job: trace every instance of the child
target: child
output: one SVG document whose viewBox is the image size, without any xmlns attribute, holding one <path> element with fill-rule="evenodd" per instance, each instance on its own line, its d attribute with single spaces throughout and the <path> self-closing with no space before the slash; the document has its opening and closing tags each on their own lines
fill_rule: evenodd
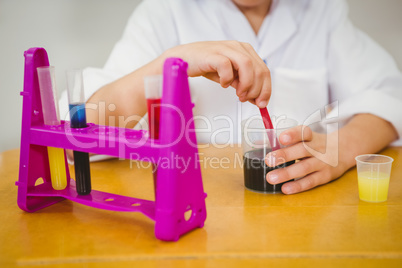
<svg viewBox="0 0 402 268">
<path fill-rule="evenodd" d="M 346 0 L 144 0 L 137 8 L 129 20 L 122 38 L 115 46 L 104 68 L 100 70 L 89 68 L 84 71 L 87 102 L 92 107 L 104 102 L 106 109 L 105 118 L 99 118 L 99 109 L 87 109 L 88 120 L 95 123 L 116 124 L 122 127 L 134 127 L 136 121 L 127 119 L 134 115 L 143 116 L 146 112 L 146 103 L 144 97 L 144 76 L 161 74 L 164 60 L 168 57 L 179 57 L 189 63 L 188 73 L 192 94 L 196 104 L 194 112 L 204 118 L 195 125 L 204 129 L 206 123 L 210 125 L 210 132 L 197 133 L 198 142 L 214 142 L 223 144 L 240 142 L 235 131 L 213 135 L 220 129 L 228 127 L 222 118 L 230 118 L 234 126 L 241 125 L 237 118 L 238 100 L 249 103 L 242 106 L 242 114 L 252 114 L 257 107 L 268 107 L 271 115 L 292 117 L 302 125 L 308 125 L 307 118 L 330 104 L 335 107 L 326 117 L 339 124 L 339 129 L 329 133 L 319 133 L 317 129 L 299 126 L 283 133 L 279 140 L 288 147 L 267 155 L 266 163 L 270 166 L 297 159 L 302 160 L 288 167 L 270 172 L 267 176 L 268 182 L 275 184 L 297 178 L 302 179 L 285 183 L 281 190 L 286 194 L 298 193 L 326 183 L 341 176 L 344 172 L 355 165 L 354 157 L 360 154 L 377 152 L 398 139 L 402 130 L 402 75 L 389 55 L 366 35 L 355 28 L 348 19 Z"/>
</svg>

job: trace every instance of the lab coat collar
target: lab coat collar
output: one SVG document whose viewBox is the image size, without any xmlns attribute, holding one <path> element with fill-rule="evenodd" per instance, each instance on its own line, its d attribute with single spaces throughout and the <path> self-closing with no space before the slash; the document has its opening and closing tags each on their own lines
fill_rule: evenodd
<svg viewBox="0 0 402 268">
<path fill-rule="evenodd" d="M 245 42 L 250 43 L 255 49 L 258 45 L 257 37 L 247 19 L 241 12 L 235 4 L 230 0 L 220 0 L 217 12 L 220 22 L 223 31 L 227 40 L 236 40 L 241 42 Z"/>
<path fill-rule="evenodd" d="M 297 23 L 292 13 L 291 6 L 293 4 L 286 0 L 273 0 L 270 12 L 265 18 L 257 36 L 246 18 L 232 1 L 233 0 L 221 0 L 218 8 L 217 13 L 220 18 L 222 28 L 228 40 L 237 40 L 237 41 L 250 43 L 261 57 L 265 60 L 267 58 L 279 48 L 289 39 L 293 36 L 297 29 Z"/>
<path fill-rule="evenodd" d="M 264 21 L 262 25 L 258 34 L 259 40 L 259 46 L 255 48 L 260 56 L 262 58 L 269 61 L 269 57 L 278 49 L 284 45 L 297 31 L 297 25 L 296 20 L 293 13 L 292 14 L 291 5 L 296 4 L 286 0 L 273 0 L 270 12 Z"/>
</svg>

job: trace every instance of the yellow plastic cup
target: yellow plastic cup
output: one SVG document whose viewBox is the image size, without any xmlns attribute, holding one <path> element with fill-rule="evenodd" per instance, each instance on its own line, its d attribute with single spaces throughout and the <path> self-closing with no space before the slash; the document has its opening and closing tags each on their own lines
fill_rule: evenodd
<svg viewBox="0 0 402 268">
<path fill-rule="evenodd" d="M 361 155 L 355 158 L 357 166 L 358 180 L 359 196 L 360 200 L 368 202 L 382 202 L 387 201 L 391 170 L 393 160 L 391 157 L 377 154 L 367 154 Z"/>
</svg>

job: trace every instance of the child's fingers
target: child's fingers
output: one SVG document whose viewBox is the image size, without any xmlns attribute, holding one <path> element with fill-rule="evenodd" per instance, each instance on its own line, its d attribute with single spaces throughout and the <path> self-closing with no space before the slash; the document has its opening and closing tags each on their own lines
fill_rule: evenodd
<svg viewBox="0 0 402 268">
<path fill-rule="evenodd" d="M 313 158 L 308 158 L 283 168 L 279 168 L 269 172 L 268 173 L 266 178 L 269 183 L 274 184 L 282 183 L 293 179 L 303 177 L 308 175 L 319 170 L 320 166 L 316 164 L 317 159 Z"/>
<path fill-rule="evenodd" d="M 246 101 L 246 97 L 248 92 L 253 85 L 254 81 L 254 71 L 252 58 L 243 51 L 234 50 L 229 48 L 223 51 L 223 55 L 229 58 L 232 63 L 233 68 L 237 73 L 237 83 L 231 85 L 235 87 L 237 95 L 241 101 Z"/>
<path fill-rule="evenodd" d="M 327 183 L 331 180 L 330 177 L 326 176 L 326 172 L 322 171 L 317 171 L 310 174 L 302 178 L 295 181 L 288 182 L 283 185 L 281 189 L 284 194 L 293 194 L 298 193 L 309 190 L 323 184 Z"/>
<path fill-rule="evenodd" d="M 240 43 L 244 48 L 254 60 L 254 86 L 248 91 L 247 98 L 250 102 L 250 100 L 255 99 L 254 103 L 258 105 L 259 108 L 263 108 L 267 106 L 271 93 L 271 79 L 270 72 L 267 66 L 263 60 L 259 56 L 251 45 L 247 43 Z"/>
<path fill-rule="evenodd" d="M 264 79 L 264 83 L 263 84 L 259 95 L 255 100 L 255 104 L 260 108 L 265 108 L 268 104 L 271 94 L 271 85 L 270 74 L 269 76 L 269 80 Z"/>
<path fill-rule="evenodd" d="M 214 81 L 219 83 L 224 87 L 233 86 L 236 90 L 236 94 L 242 102 L 248 101 L 255 102 L 256 98 L 261 108 L 268 102 L 271 90 L 269 69 L 249 44 L 236 41 L 211 41 L 209 42 L 201 42 L 180 46 L 172 51 L 169 55 L 177 56 L 184 55 L 189 62 L 189 67 L 188 72 L 189 76 L 197 76 L 202 75 Z"/>
<path fill-rule="evenodd" d="M 230 86 L 234 79 L 234 76 L 232 64 L 229 58 L 226 57 L 222 55 L 216 54 L 211 54 L 213 55 L 209 55 L 207 60 L 208 64 L 208 69 L 204 71 L 207 72 L 203 75 L 209 79 L 221 84 L 221 86 L 225 88 L 229 86 Z"/>
<path fill-rule="evenodd" d="M 302 143 L 292 146 L 284 148 L 268 153 L 265 158 L 265 162 L 268 166 L 273 167 L 283 164 L 287 162 L 305 158 L 311 156 L 311 153 L 306 150 Z"/>
<path fill-rule="evenodd" d="M 307 142 L 312 140 L 313 138 L 313 133 L 310 127 L 302 125 L 300 125 L 292 128 L 283 132 L 279 137 L 280 142 L 284 145 L 289 145 L 294 144 L 300 142 Z"/>
</svg>

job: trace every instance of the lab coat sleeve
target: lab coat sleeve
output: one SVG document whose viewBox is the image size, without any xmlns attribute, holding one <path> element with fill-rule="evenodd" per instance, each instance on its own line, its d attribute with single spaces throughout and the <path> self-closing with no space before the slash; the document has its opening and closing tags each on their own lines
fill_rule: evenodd
<svg viewBox="0 0 402 268">
<path fill-rule="evenodd" d="M 85 95 L 86 101 L 101 87 L 135 70 L 151 61 L 161 54 L 167 49 L 177 44 L 177 36 L 173 14 L 169 4 L 170 0 L 166 1 L 154 0 L 144 0 L 139 4 L 130 17 L 124 30 L 122 37 L 115 45 L 104 67 L 102 68 L 94 68 L 90 67 L 83 70 Z M 67 93 L 63 92 L 59 103 L 61 118 L 68 118 L 68 106 Z"/>
<path fill-rule="evenodd" d="M 402 76 L 396 65 L 395 61 L 391 57 L 386 51 L 364 33 L 354 27 L 348 17 L 348 10 L 346 2 L 343 0 L 332 1 L 334 11 L 331 18 L 331 28 L 329 34 L 328 67 L 330 91 L 330 101 L 338 103 L 337 108 L 332 111 L 328 118 L 337 117 L 341 123 L 346 123 L 353 115 L 361 113 L 369 113 L 382 118 L 392 123 L 399 135 L 399 140 L 393 143 L 396 145 L 402 145 L 400 137 L 402 137 Z"/>
</svg>

